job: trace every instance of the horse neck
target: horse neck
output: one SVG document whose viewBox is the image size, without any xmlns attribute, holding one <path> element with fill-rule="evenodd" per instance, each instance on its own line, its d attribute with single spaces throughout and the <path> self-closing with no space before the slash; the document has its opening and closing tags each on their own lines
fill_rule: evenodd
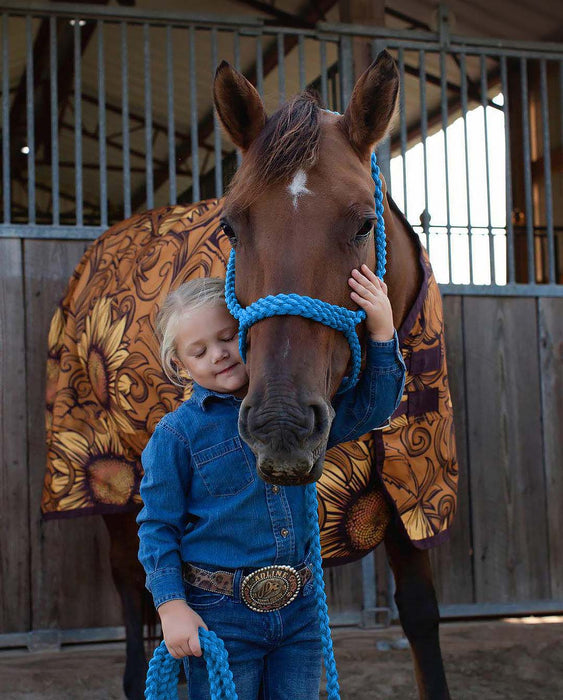
<svg viewBox="0 0 563 700">
<path fill-rule="evenodd" d="M 387 269 L 385 277 L 385 281 L 388 287 L 388 293 L 392 308 L 395 326 L 398 330 L 415 301 L 422 282 L 423 274 L 419 260 L 419 249 L 416 241 L 406 225 L 404 219 L 388 195 L 384 199 L 384 216 L 387 241 Z"/>
</svg>

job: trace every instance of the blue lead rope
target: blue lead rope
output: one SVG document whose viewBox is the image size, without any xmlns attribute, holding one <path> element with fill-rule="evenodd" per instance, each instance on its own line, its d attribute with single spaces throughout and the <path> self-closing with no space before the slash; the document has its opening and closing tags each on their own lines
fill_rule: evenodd
<svg viewBox="0 0 563 700">
<path fill-rule="evenodd" d="M 212 700 L 238 700 L 232 673 L 228 663 L 228 655 L 223 642 L 214 632 L 200 627 L 199 632 L 199 638 L 208 672 Z M 155 651 L 150 661 L 146 679 L 145 696 L 146 700 L 178 700 L 178 692 L 177 688 L 181 662 L 170 655 L 164 640 Z"/>
<path fill-rule="evenodd" d="M 227 268 L 225 295 L 230 313 L 240 322 L 240 353 L 244 360 L 246 355 L 246 334 L 249 327 L 261 319 L 275 315 L 299 315 L 320 322 L 344 333 L 350 345 L 352 356 L 352 373 L 341 386 L 341 391 L 355 384 L 359 375 L 361 352 L 355 327 L 366 316 L 364 311 L 354 311 L 318 300 L 293 294 L 272 295 L 258 300 L 244 309 L 235 295 L 235 253 L 232 249 Z M 306 508 L 309 525 L 315 600 L 317 605 L 327 681 L 327 692 L 329 700 L 340 700 L 340 692 L 331 636 L 322 565 L 316 483 L 306 485 Z M 233 677 L 228 665 L 228 655 L 223 643 L 214 632 L 199 628 L 199 637 L 209 677 L 212 700 L 237 700 Z M 163 641 L 151 659 L 147 675 L 145 694 L 146 700 L 177 700 L 177 686 L 180 662 L 171 656 Z M 379 169 L 374 152 L 371 159 L 371 171 L 375 186 L 375 204 L 377 219 L 375 230 L 375 245 L 377 257 L 376 275 L 382 279 L 386 268 L 386 246 L 383 213 L 383 196 Z"/>
</svg>

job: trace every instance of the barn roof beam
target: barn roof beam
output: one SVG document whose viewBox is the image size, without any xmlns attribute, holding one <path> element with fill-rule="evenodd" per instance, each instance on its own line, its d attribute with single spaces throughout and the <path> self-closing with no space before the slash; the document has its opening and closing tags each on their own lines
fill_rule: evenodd
<svg viewBox="0 0 563 700">
<path fill-rule="evenodd" d="M 292 27 L 306 29 L 313 29 L 315 24 L 307 21 L 301 16 L 286 12 L 259 0 L 234 0 L 239 4 L 250 7 L 270 16 L 272 20 L 266 20 L 264 24 L 274 24 L 287 27 Z"/>
</svg>

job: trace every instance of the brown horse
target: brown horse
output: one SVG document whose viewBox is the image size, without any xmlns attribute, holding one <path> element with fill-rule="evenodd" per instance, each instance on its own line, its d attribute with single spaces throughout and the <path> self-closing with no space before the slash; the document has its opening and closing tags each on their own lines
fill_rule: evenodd
<svg viewBox="0 0 563 700">
<path fill-rule="evenodd" d="M 370 164 L 371 152 L 385 134 L 394 115 L 399 84 L 397 69 L 389 54 L 382 54 L 359 79 L 343 117 L 321 110 L 313 100 L 300 98 L 268 120 L 259 94 L 247 80 L 225 63 L 218 67 L 214 88 L 215 104 L 223 125 L 235 145 L 243 150 L 243 162 L 225 199 L 222 224 L 237 253 L 236 294 L 243 307 L 266 295 L 293 292 L 350 307 L 347 280 L 351 270 L 365 263 L 375 270 L 374 244 L 370 235 L 375 215 L 374 190 Z M 247 364 L 250 380 L 248 393 L 241 406 L 238 430 L 256 454 L 259 473 L 264 479 L 286 484 L 300 484 L 319 478 L 323 460 L 317 456 L 319 443 L 326 445 L 330 401 L 345 374 L 350 352 L 343 334 L 321 324 L 296 316 L 277 316 L 260 321 L 249 330 Z M 421 698 L 448 698 L 438 638 L 438 612 L 427 555 L 414 548 L 393 519 L 387 529 L 385 541 L 397 586 L 396 598 L 401 622 L 412 647 Z M 396 214 L 386 205 L 384 214 L 389 253 L 387 280 L 396 326 L 400 326 L 414 301 L 421 282 L 417 247 Z"/>
<path fill-rule="evenodd" d="M 223 275 L 230 241 L 237 251 L 236 293 L 243 306 L 268 294 L 296 292 L 350 308 L 347 280 L 351 270 L 364 262 L 374 268 L 374 187 L 368 159 L 373 148 L 384 135 L 394 114 L 399 76 L 391 57 L 384 52 L 358 80 L 344 116 L 323 111 L 311 96 L 299 96 L 268 118 L 258 93 L 244 77 L 225 63 L 218 68 L 214 87 L 215 104 L 226 131 L 243 153 L 243 162 L 223 203 L 215 201 L 148 212 L 113 227 L 90 248 L 78 267 L 51 328 L 48 379 L 48 427 L 49 461 L 42 506 L 47 517 L 58 517 L 67 511 L 102 512 L 110 533 L 112 570 L 124 607 L 127 635 L 126 695 L 132 700 L 143 698 L 145 660 L 142 639 L 144 575 L 136 559 L 136 513 L 138 509 L 139 455 L 157 421 L 183 399 L 161 372 L 153 331 L 155 314 L 167 291 L 194 275 Z M 251 383 L 240 414 L 240 432 L 256 454 L 262 478 L 288 485 L 319 479 L 321 536 L 325 562 L 335 565 L 365 555 L 383 538 L 396 582 L 396 600 L 402 625 L 412 647 L 420 698 L 449 698 L 439 645 L 438 610 L 426 548 L 443 538 L 451 523 L 455 506 L 456 468 L 447 377 L 433 362 L 436 356 L 444 369 L 445 357 L 435 337 L 443 335 L 438 290 L 418 240 L 390 198 L 383 197 L 388 256 L 386 282 L 409 372 L 407 391 L 390 430 L 332 450 L 322 460 L 330 418 L 330 401 L 346 372 L 350 353 L 344 335 L 320 324 L 293 316 L 265 319 L 249 329 L 247 363 Z M 424 415 L 431 415 L 436 440 L 424 426 Z M 432 303 L 418 303 L 426 295 Z"/>
</svg>

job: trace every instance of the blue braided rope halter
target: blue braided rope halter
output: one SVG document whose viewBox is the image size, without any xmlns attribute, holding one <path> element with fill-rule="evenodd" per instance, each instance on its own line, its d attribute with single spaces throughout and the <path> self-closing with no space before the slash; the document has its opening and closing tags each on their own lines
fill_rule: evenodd
<svg viewBox="0 0 563 700">
<path fill-rule="evenodd" d="M 354 311 L 305 296 L 294 294 L 281 294 L 264 297 L 245 308 L 241 307 L 235 293 L 235 252 L 233 248 L 228 262 L 225 289 L 226 302 L 230 312 L 239 322 L 239 343 L 241 358 L 246 359 L 246 336 L 249 327 L 261 319 L 276 315 L 298 315 L 317 321 L 344 333 L 349 343 L 352 355 L 352 372 L 342 383 L 340 392 L 356 384 L 359 374 L 362 350 L 354 327 L 365 318 L 364 310 Z M 327 682 L 327 692 L 329 700 L 340 700 L 338 677 L 330 630 L 328 610 L 323 576 L 316 483 L 306 485 L 306 510 L 309 526 L 315 599 L 318 612 Z M 199 628 L 199 637 L 208 671 L 212 700 L 238 700 L 232 674 L 228 665 L 228 656 L 223 643 L 214 632 Z M 181 663 L 170 656 L 163 641 L 156 650 L 150 663 L 147 675 L 145 695 L 146 700 L 177 700 L 177 682 Z M 375 229 L 375 245 L 377 258 L 376 275 L 382 279 L 386 269 L 386 246 L 383 213 L 383 195 L 380 177 L 380 170 L 373 152 L 371 158 L 371 172 L 375 185 L 375 206 L 377 218 Z"/>
<path fill-rule="evenodd" d="M 271 316 L 291 315 L 300 316 L 314 320 L 344 333 L 350 346 L 352 357 L 352 373 L 342 383 L 339 391 L 344 391 L 355 384 L 359 376 L 361 361 L 361 348 L 355 329 L 356 325 L 365 319 L 366 314 L 363 310 L 355 311 L 306 296 L 302 296 L 295 293 L 271 295 L 259 299 L 245 308 L 240 305 L 235 293 L 235 253 L 234 248 L 230 253 L 225 284 L 225 298 L 230 313 L 239 323 L 239 348 L 242 359 L 246 362 L 246 340 L 248 328 L 258 321 Z"/>
</svg>

